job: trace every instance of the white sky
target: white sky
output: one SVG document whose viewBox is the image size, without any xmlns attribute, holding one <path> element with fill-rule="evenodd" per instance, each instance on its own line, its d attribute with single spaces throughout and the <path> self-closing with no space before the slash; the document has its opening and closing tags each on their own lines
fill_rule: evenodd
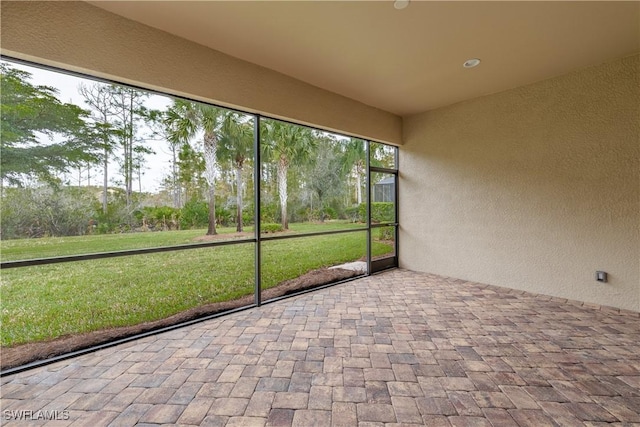
<svg viewBox="0 0 640 427">
<path fill-rule="evenodd" d="M 79 83 L 90 85 L 96 81 L 78 77 L 67 74 L 51 71 L 41 68 L 28 66 L 23 64 L 9 61 L 2 61 L 16 68 L 29 72 L 31 76 L 31 83 L 37 85 L 46 85 L 58 89 L 58 99 L 65 103 L 73 103 L 85 109 L 89 109 L 84 102 L 84 98 L 78 92 Z M 170 152 L 166 141 L 148 140 L 145 144 L 156 153 L 147 155 L 147 161 L 143 169 L 142 186 L 142 191 L 153 192 L 159 190 L 162 179 L 170 172 Z M 145 102 L 145 106 L 150 109 L 164 110 L 171 104 L 171 97 L 151 94 Z M 123 177 L 119 172 L 119 165 L 115 161 L 109 163 L 110 186 L 114 180 L 123 181 Z M 91 170 L 91 185 L 100 185 L 102 181 L 102 168 L 97 166 Z M 67 175 L 71 185 L 78 185 L 78 172 L 74 171 Z M 137 176 L 134 176 L 134 191 L 138 190 L 138 183 Z M 83 172 L 83 180 L 82 185 L 86 185 L 86 172 Z M 144 128 L 140 134 L 150 134 Z"/>
</svg>

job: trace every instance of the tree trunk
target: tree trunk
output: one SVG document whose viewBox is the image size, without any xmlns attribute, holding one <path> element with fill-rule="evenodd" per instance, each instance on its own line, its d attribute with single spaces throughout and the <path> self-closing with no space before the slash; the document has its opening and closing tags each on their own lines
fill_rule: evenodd
<svg viewBox="0 0 640 427">
<path fill-rule="evenodd" d="M 123 166 L 124 166 L 123 170 L 125 190 L 125 195 L 127 214 L 130 212 L 131 202 L 131 196 L 129 182 L 129 146 L 128 135 L 125 135 L 124 140 L 124 147 L 123 151 L 124 153 Z"/>
<path fill-rule="evenodd" d="M 108 209 L 108 153 L 108 149 L 105 142 L 104 162 L 103 185 L 103 192 L 102 203 L 103 213 L 106 214 Z"/>
<path fill-rule="evenodd" d="M 130 215 L 132 209 L 131 205 L 132 201 L 133 185 L 132 187 L 133 173 L 133 113 L 134 115 L 133 106 L 133 99 L 134 97 L 132 89 L 128 93 L 129 97 L 128 128 L 125 144 L 125 178 L 126 196 L 127 210 Z"/>
<path fill-rule="evenodd" d="M 357 205 L 359 206 L 362 202 L 361 178 L 361 171 L 359 166 L 357 166 L 356 169 L 356 189 Z"/>
<path fill-rule="evenodd" d="M 288 161 L 285 156 L 281 156 L 278 164 L 277 171 L 277 176 L 279 197 L 280 201 L 281 213 L 281 222 L 283 229 L 288 230 L 287 203 L 287 181 Z"/>
<path fill-rule="evenodd" d="M 216 235 L 217 233 L 216 227 L 215 206 L 215 189 L 213 185 L 209 185 L 208 196 L 208 226 L 207 235 Z"/>
<path fill-rule="evenodd" d="M 176 145 L 172 143 L 172 178 L 173 200 L 174 208 L 181 208 L 180 198 L 181 190 L 178 186 L 177 171 L 177 164 Z"/>
<path fill-rule="evenodd" d="M 216 228 L 215 205 L 215 186 L 217 167 L 216 161 L 217 141 L 215 133 L 211 132 L 206 132 L 204 136 L 203 145 L 203 151 L 205 163 L 205 172 L 206 178 L 209 188 L 208 192 L 209 196 L 209 221 L 207 235 L 213 235 L 217 234 Z"/>
<path fill-rule="evenodd" d="M 243 212 L 242 181 L 242 164 L 238 163 L 236 166 L 236 192 L 237 214 L 237 232 L 243 232 Z"/>
</svg>

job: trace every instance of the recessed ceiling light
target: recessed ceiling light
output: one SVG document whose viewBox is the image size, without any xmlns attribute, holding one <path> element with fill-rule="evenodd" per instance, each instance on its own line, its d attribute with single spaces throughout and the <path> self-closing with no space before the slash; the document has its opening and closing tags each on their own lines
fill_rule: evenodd
<svg viewBox="0 0 640 427">
<path fill-rule="evenodd" d="M 401 10 L 406 8 L 409 4 L 409 0 L 396 0 L 394 3 L 394 8 L 398 10 Z"/>
<path fill-rule="evenodd" d="M 476 58 L 472 58 L 464 62 L 463 67 L 466 68 L 472 68 L 477 66 L 480 64 L 481 60 Z"/>
</svg>

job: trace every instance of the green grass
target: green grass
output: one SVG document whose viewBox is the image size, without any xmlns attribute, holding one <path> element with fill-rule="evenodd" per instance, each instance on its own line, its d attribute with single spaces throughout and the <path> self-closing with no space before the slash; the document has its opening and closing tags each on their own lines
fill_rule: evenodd
<svg viewBox="0 0 640 427">
<path fill-rule="evenodd" d="M 65 237 L 7 240 L 1 242 L 1 255 L 2 261 L 29 259 L 81 254 L 156 247 L 195 243 L 193 239 L 205 234 L 206 230 L 181 230 L 177 231 L 169 231 L 138 233 L 111 234 Z M 228 234 L 236 229 L 226 228 L 218 230 L 222 234 Z"/>
<path fill-rule="evenodd" d="M 130 325 L 161 319 L 182 311 L 208 303 L 232 300 L 254 293 L 254 243 L 227 246 L 19 268 L 3 270 L 0 294 L 2 304 L 0 342 L 2 346 L 52 339 L 64 335 Z M 335 235 L 288 239 L 262 242 L 263 288 L 268 288 L 317 268 L 339 264 L 363 258 L 366 248 L 365 231 Z M 74 253 L 80 247 L 92 252 L 189 243 L 203 234 L 202 230 L 179 231 L 10 241 L 9 259 L 19 259 L 22 253 L 38 258 L 47 256 Z M 344 224 L 291 224 L 292 232 L 312 232 L 334 227 L 351 226 Z M 373 241 L 373 256 L 390 253 L 393 249 L 388 245 Z"/>
<path fill-rule="evenodd" d="M 262 284 L 264 289 L 270 288 L 285 280 L 297 277 L 311 270 L 323 267 L 327 267 L 357 260 L 366 257 L 366 232 L 358 232 L 324 236 L 304 237 L 291 239 L 262 242 Z M 390 246 L 381 244 L 375 244 L 372 250 L 375 255 L 391 252 Z"/>
<path fill-rule="evenodd" d="M 64 237 L 5 240 L 0 241 L 0 260 L 5 261 L 21 260 L 72 255 L 116 251 L 199 243 L 193 239 L 201 237 L 206 233 L 205 229 L 167 231 L 136 233 L 110 234 Z M 305 233 L 356 228 L 362 228 L 363 224 L 354 224 L 343 221 L 328 221 L 322 224 L 310 223 L 291 223 L 289 233 Z M 235 227 L 218 227 L 217 232 L 222 235 L 235 233 Z M 253 227 L 245 227 L 245 231 L 253 234 Z M 228 239 L 235 239 L 232 235 Z"/>
</svg>

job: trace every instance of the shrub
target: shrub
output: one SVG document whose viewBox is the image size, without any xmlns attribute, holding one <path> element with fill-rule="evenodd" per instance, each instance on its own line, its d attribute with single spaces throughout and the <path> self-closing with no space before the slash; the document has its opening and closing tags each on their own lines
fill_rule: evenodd
<svg viewBox="0 0 640 427">
<path fill-rule="evenodd" d="M 4 190 L 4 196 L 1 203 L 2 213 L 1 230 L 3 239 L 12 238 L 32 238 L 54 236 L 77 236 L 87 234 L 90 230 L 90 222 L 94 214 L 92 203 L 93 199 L 91 194 L 83 189 L 73 188 L 55 188 L 47 186 L 32 188 L 8 188 Z"/>
<path fill-rule="evenodd" d="M 327 206 L 322 209 L 320 213 L 321 219 L 322 220 L 326 220 L 335 219 L 338 217 L 337 213 L 335 209 L 329 206 Z"/>
<path fill-rule="evenodd" d="M 179 214 L 180 220 L 180 228 L 185 229 L 204 228 L 208 226 L 209 211 L 208 202 L 193 200 L 186 203 Z M 234 216 L 230 210 L 218 204 L 216 206 L 216 225 L 226 227 L 234 222 Z"/>
<path fill-rule="evenodd" d="M 384 241 L 394 241 L 395 239 L 394 227 L 383 227 L 378 229 L 378 236 L 379 240 Z"/>
<path fill-rule="evenodd" d="M 110 225 L 111 224 L 104 222 L 106 223 L 99 223 L 96 225 L 95 232 L 98 234 L 107 234 L 113 231 L 113 230 Z"/>
<path fill-rule="evenodd" d="M 126 204 L 126 197 L 123 189 L 109 189 L 108 194 L 107 212 L 103 212 L 102 202 L 99 200 L 94 200 L 93 207 L 95 213 L 93 219 L 94 227 L 94 231 L 100 234 L 105 234 L 109 233 L 126 231 L 127 228 L 131 228 L 127 224 L 131 223 L 136 218 L 129 215 Z"/>
<path fill-rule="evenodd" d="M 216 205 L 216 224 L 225 227 L 230 226 L 231 223 L 235 223 L 235 215 L 228 209 L 224 207 Z"/>
<path fill-rule="evenodd" d="M 175 208 L 168 206 L 160 206 L 158 207 L 146 207 L 142 209 L 140 221 L 142 222 L 146 222 L 147 227 L 151 229 L 164 230 L 178 229 L 181 213 L 180 209 Z"/>
<path fill-rule="evenodd" d="M 262 203 L 260 209 L 261 221 L 271 223 L 275 223 L 277 220 L 277 213 L 279 206 L 275 203 Z"/>
<path fill-rule="evenodd" d="M 281 232 L 284 230 L 281 224 L 275 223 L 264 223 L 262 224 L 261 225 L 261 232 L 266 233 L 272 233 Z"/>
<path fill-rule="evenodd" d="M 242 217 L 243 223 L 243 225 L 247 226 L 254 225 L 254 206 L 253 204 L 249 204 L 248 206 L 243 209 Z"/>
<path fill-rule="evenodd" d="M 185 204 L 181 211 L 180 218 L 180 226 L 184 229 L 199 228 L 208 227 L 208 213 L 209 215 L 208 204 L 205 202 L 192 200 Z"/>
<path fill-rule="evenodd" d="M 354 206 L 356 207 L 352 207 L 345 209 L 345 215 L 346 219 L 347 219 L 353 223 L 360 222 L 364 222 L 364 218 L 361 216 L 360 211 L 360 207 L 358 206 Z"/>
<path fill-rule="evenodd" d="M 371 205 L 371 212 L 372 222 L 376 223 L 383 222 L 394 222 L 395 207 L 393 202 L 372 202 Z M 358 206 L 359 222 L 366 222 L 366 204 L 364 203 Z"/>
</svg>

